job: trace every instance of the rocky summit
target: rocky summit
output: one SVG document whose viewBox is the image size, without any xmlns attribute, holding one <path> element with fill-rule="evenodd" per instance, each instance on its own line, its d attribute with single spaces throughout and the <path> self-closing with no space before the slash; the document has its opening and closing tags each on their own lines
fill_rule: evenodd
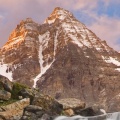
<svg viewBox="0 0 120 120">
<path fill-rule="evenodd" d="M 35 87 L 39 89 L 40 93 L 44 94 L 49 95 L 57 99 L 72 98 L 78 99 L 85 102 L 87 107 L 96 105 L 104 109 L 108 112 L 115 112 L 120 111 L 120 107 L 119 103 L 120 99 L 120 54 L 108 45 L 105 40 L 102 40 L 98 37 L 82 23 L 75 18 L 72 13 L 62 8 L 57 7 L 45 21 L 42 25 L 35 22 L 29 18 L 20 22 L 15 29 L 11 34 L 7 42 L 0 50 L 0 75 L 7 77 L 10 81 L 25 84 L 31 87 Z M 6 93 L 7 95 L 6 99 L 10 98 L 10 94 Z M 4 91 L 0 91 L 1 93 Z"/>
</svg>

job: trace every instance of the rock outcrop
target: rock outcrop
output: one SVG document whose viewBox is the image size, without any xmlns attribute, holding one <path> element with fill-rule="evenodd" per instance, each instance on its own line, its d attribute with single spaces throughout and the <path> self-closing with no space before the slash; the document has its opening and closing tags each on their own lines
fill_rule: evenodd
<svg viewBox="0 0 120 120">
<path fill-rule="evenodd" d="M 13 83 L 9 81 L 9 88 L 11 84 L 12 87 L 11 92 L 12 95 L 10 99 L 1 101 L 1 98 L 0 101 L 0 120 L 42 120 L 56 120 L 61 118 L 63 120 L 69 119 L 73 120 L 78 118 L 85 119 L 90 120 L 88 119 L 94 120 L 98 119 L 103 120 L 106 118 L 114 119 L 115 120 L 118 116 L 119 118 L 119 113 L 115 113 L 111 114 L 112 113 L 106 114 L 106 112 L 105 111 L 99 108 L 99 106 L 85 107 L 85 103 L 78 99 L 73 98 L 69 98 L 58 100 L 57 100 L 50 96 L 41 94 L 37 89 L 30 88 L 26 86 L 19 83 Z M 72 116 L 74 117 L 63 117 L 61 115 Z M 2 90 L 4 90 L 3 84 L 0 84 Z M 3 80 L 7 78 L 1 76 L 1 77 Z M 4 83 L 2 80 L 0 83 Z M 20 97 L 23 100 L 19 100 Z M 57 118 L 59 116 L 61 116 L 62 117 Z M 7 82 L 5 82 L 6 84 L 8 81 Z"/>
<path fill-rule="evenodd" d="M 11 98 L 11 94 L 13 85 L 11 85 L 13 84 L 9 81 L 10 80 L 5 77 L 0 75 L 0 100 L 3 101 L 5 100 L 6 101 L 10 99 Z"/>
<path fill-rule="evenodd" d="M 63 105 L 63 109 L 81 109 L 85 108 L 85 102 L 78 100 L 80 99 L 70 98 L 65 98 L 67 99 L 62 99 L 58 101 L 59 103 Z"/>
<path fill-rule="evenodd" d="M 0 109 L 2 109 L 2 112 L 0 112 L 0 119 L 7 120 L 18 120 L 22 117 L 24 108 L 30 104 L 30 99 L 28 98 L 24 98 L 26 99 L 23 99 L 19 101 L 13 103 L 5 106 L 0 106 Z"/>
</svg>

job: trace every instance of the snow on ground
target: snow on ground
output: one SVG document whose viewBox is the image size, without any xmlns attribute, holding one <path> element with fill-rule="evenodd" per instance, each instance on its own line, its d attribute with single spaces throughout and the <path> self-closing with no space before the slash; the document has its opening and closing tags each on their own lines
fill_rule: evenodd
<svg viewBox="0 0 120 120">
<path fill-rule="evenodd" d="M 0 63 L 0 75 L 4 76 L 10 80 L 11 82 L 13 80 L 12 75 L 12 70 L 10 73 L 9 71 L 7 72 L 8 65 L 7 64 L 3 64 L 1 65 Z"/>
<path fill-rule="evenodd" d="M 32 26 L 25 24 L 25 29 L 32 30 L 33 30 L 33 26 Z"/>
<path fill-rule="evenodd" d="M 55 19 L 51 19 L 53 20 L 47 20 L 46 22 L 49 24 L 51 24 L 55 22 Z"/>
<path fill-rule="evenodd" d="M 69 33 L 69 37 L 73 40 L 72 42 L 76 44 L 80 47 L 83 47 L 83 44 L 79 41 L 78 40 L 74 35 L 70 34 Z"/>
<path fill-rule="evenodd" d="M 106 58 L 103 56 L 102 55 L 103 60 L 107 63 L 111 63 L 119 67 L 120 67 L 120 63 L 117 59 L 112 57 Z M 120 72 L 120 68 L 119 68 L 114 69 Z"/>
<path fill-rule="evenodd" d="M 101 41 L 101 43 L 108 53 L 110 51 L 109 47 L 103 43 Z"/>
</svg>

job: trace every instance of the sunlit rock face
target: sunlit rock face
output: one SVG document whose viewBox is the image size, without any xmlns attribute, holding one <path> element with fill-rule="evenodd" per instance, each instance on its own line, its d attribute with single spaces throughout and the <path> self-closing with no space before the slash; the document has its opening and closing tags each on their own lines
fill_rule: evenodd
<svg viewBox="0 0 120 120">
<path fill-rule="evenodd" d="M 120 89 L 120 80 L 119 82 L 120 74 L 120 54 L 107 45 L 107 43 L 99 38 L 82 23 L 77 20 L 73 15 L 73 14 L 68 11 L 58 7 L 59 8 L 55 8 L 51 15 L 45 20 L 44 24 L 39 25 L 29 18 L 21 22 L 11 34 L 7 43 L 1 48 L 0 53 L 0 74 L 7 77 L 12 81 L 17 81 L 34 87 L 38 87 L 42 93 L 51 95 L 58 99 L 63 98 L 78 98 L 87 103 L 87 106 L 90 106 L 94 104 L 97 104 L 103 108 L 108 111 L 116 111 L 120 110 L 120 105 L 117 104 L 120 99 L 119 91 Z"/>
<path fill-rule="evenodd" d="M 39 73 L 40 69 L 40 68 L 36 66 L 39 66 L 38 57 L 38 52 L 39 46 L 38 35 L 39 37 L 38 27 L 39 25 L 31 20 L 32 19 L 28 18 L 25 21 L 21 21 L 19 25 L 17 25 L 16 29 L 12 32 L 7 43 L 2 47 L 0 54 L 0 62 L 1 66 L 0 67 L 1 75 L 8 77 L 11 81 L 13 80 L 19 81 L 23 83 L 27 84 L 31 86 L 33 85 L 33 81 L 32 78 L 33 78 Z"/>
</svg>

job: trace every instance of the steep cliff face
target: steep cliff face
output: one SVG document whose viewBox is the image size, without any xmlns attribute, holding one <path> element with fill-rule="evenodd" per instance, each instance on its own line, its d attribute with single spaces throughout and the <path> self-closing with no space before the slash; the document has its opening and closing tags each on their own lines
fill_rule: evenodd
<svg viewBox="0 0 120 120">
<path fill-rule="evenodd" d="M 32 78 L 33 78 L 39 73 L 40 69 L 40 68 L 36 66 L 39 66 L 38 55 L 39 44 L 38 37 L 39 36 L 38 27 L 39 25 L 31 20 L 32 19 L 27 18 L 25 21 L 21 21 L 21 22 L 11 34 L 8 41 L 2 48 L 0 54 L 0 67 L 1 75 L 8 77 L 11 81 L 14 80 L 22 82 L 27 84 L 31 86 L 33 85 L 33 81 Z"/>
<path fill-rule="evenodd" d="M 13 81 L 18 81 L 29 85 L 34 87 L 38 87 L 42 93 L 49 94 L 57 98 L 57 99 L 70 97 L 79 98 L 85 101 L 90 105 L 95 103 L 99 104 L 112 112 L 113 108 L 118 111 L 120 106 L 115 107 L 111 106 L 116 102 L 120 100 L 119 92 L 120 88 L 119 86 L 120 84 L 119 77 L 120 79 L 120 54 L 107 45 L 107 43 L 99 38 L 83 24 L 80 22 L 68 11 L 58 7 L 59 8 L 55 8 L 51 15 L 45 20 L 44 24 L 40 25 L 34 22 L 30 19 L 26 19 L 25 21 L 22 21 L 12 33 L 9 38 L 8 42 L 1 48 L 0 55 L 0 74 L 7 77 Z"/>
</svg>

